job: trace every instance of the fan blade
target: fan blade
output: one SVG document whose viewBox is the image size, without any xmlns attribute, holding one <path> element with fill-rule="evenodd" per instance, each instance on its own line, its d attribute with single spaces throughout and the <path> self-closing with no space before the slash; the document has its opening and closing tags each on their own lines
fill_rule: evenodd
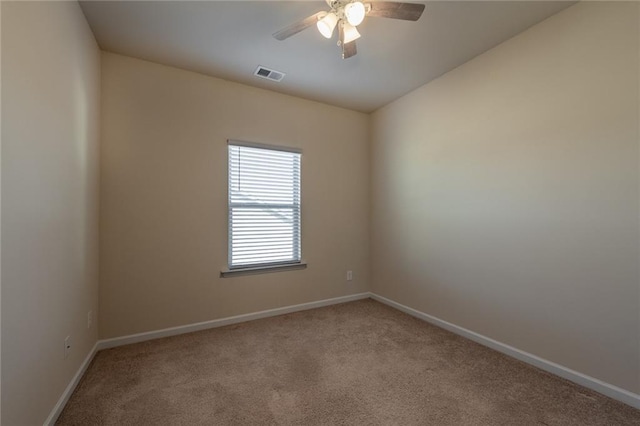
<svg viewBox="0 0 640 426">
<path fill-rule="evenodd" d="M 370 9 L 366 16 L 390 18 L 413 21 L 417 21 L 421 16 L 425 8 L 425 4 L 381 1 L 376 1 L 371 3 L 370 4 Z"/>
<path fill-rule="evenodd" d="M 344 43 L 344 29 L 343 25 L 338 25 L 339 37 L 339 44 L 342 49 L 342 59 L 346 59 L 351 57 L 357 54 L 357 50 L 355 40 L 348 43 Z"/>
<path fill-rule="evenodd" d="M 356 43 L 357 42 L 353 41 L 351 42 L 342 44 L 342 58 L 345 59 L 349 58 L 356 55 L 357 53 Z"/>
<path fill-rule="evenodd" d="M 317 13 L 295 23 L 273 34 L 272 36 L 278 40 L 283 40 L 294 35 L 311 26 L 317 23 L 327 12 L 323 11 Z"/>
</svg>

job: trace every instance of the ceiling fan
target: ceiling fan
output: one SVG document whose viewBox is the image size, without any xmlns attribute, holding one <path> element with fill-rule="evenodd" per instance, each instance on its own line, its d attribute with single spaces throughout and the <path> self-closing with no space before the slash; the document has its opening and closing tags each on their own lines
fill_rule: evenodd
<svg viewBox="0 0 640 426">
<path fill-rule="evenodd" d="M 357 51 L 355 40 L 361 37 L 356 27 L 361 24 L 366 16 L 390 18 L 413 21 L 417 21 L 421 16 L 425 8 L 425 4 L 383 1 L 374 1 L 370 3 L 364 3 L 359 0 L 325 0 L 331 9 L 330 11 L 320 11 L 289 26 L 273 34 L 277 40 L 284 40 L 315 24 L 320 32 L 325 38 L 330 39 L 338 26 L 338 44 L 342 49 L 342 58 L 345 59 L 356 55 Z"/>
</svg>

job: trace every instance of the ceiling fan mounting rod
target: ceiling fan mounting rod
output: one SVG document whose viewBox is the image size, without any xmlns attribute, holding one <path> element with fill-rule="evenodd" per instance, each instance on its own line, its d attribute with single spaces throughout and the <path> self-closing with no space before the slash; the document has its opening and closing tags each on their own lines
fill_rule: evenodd
<svg viewBox="0 0 640 426">
<path fill-rule="evenodd" d="M 338 17 L 338 18 L 347 21 L 346 11 L 346 7 L 351 3 L 362 3 L 365 8 L 365 13 L 368 13 L 371 9 L 371 3 L 366 3 L 362 0 L 326 0 L 326 2 L 331 9 L 331 12 L 335 13 Z"/>
</svg>

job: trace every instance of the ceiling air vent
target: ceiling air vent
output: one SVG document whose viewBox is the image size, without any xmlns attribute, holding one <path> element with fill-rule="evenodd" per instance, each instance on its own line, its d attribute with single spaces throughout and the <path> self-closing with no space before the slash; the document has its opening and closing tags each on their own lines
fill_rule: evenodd
<svg viewBox="0 0 640 426">
<path fill-rule="evenodd" d="M 284 78 L 285 74 L 281 72 L 266 68 L 262 66 L 258 66 L 254 74 L 259 77 L 267 79 L 274 81 L 279 82 Z"/>
</svg>

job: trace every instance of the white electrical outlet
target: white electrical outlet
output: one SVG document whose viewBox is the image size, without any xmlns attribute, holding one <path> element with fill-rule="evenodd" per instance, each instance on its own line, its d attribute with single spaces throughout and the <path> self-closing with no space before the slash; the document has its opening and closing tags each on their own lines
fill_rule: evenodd
<svg viewBox="0 0 640 426">
<path fill-rule="evenodd" d="M 347 281 L 352 281 L 353 279 L 353 272 L 350 270 L 348 270 L 346 276 Z"/>
<path fill-rule="evenodd" d="M 90 329 L 92 325 L 93 321 L 93 312 L 94 311 L 90 310 L 87 315 L 87 329 Z"/>
<path fill-rule="evenodd" d="M 69 355 L 71 348 L 71 336 L 67 336 L 64 341 L 64 359 L 66 359 Z"/>
</svg>

